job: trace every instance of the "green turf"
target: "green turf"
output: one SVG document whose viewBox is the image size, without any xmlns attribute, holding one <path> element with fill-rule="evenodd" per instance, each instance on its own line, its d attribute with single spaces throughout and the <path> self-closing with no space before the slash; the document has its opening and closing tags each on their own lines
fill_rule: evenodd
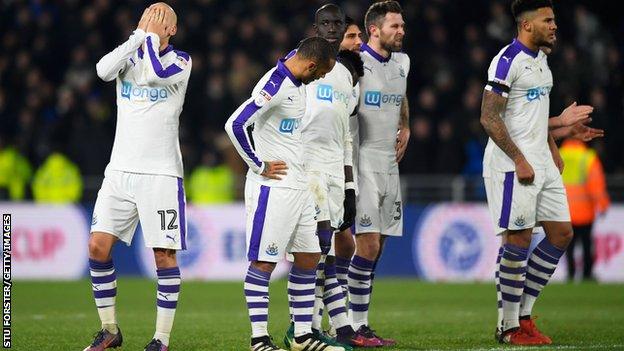
<svg viewBox="0 0 624 351">
<path fill-rule="evenodd" d="M 487 350 L 501 348 L 493 340 L 496 309 L 494 286 L 489 284 L 436 284 L 405 280 L 388 280 L 380 279 L 376 282 L 370 319 L 373 327 L 383 336 L 396 338 L 400 344 L 391 350 L 471 349 Z M 100 326 L 92 298 L 90 283 L 86 280 L 77 282 L 16 282 L 13 292 L 13 350 L 82 350 L 91 340 L 91 336 Z M 534 314 L 539 315 L 538 325 L 553 338 L 555 345 L 546 349 L 584 350 L 589 349 L 624 349 L 624 285 L 584 284 L 553 284 L 545 289 L 536 305 Z M 250 328 L 240 283 L 184 282 L 170 346 L 172 350 L 246 350 Z M 118 317 L 124 336 L 124 350 L 142 350 L 153 334 L 155 315 L 155 281 L 123 278 L 118 280 Z M 288 320 L 285 287 L 285 280 L 271 283 L 270 331 L 280 346 Z"/>
</svg>

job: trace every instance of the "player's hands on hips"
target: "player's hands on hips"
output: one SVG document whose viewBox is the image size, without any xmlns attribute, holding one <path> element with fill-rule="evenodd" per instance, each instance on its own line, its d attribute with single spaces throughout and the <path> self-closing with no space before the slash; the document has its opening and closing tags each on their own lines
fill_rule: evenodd
<svg viewBox="0 0 624 351">
<path fill-rule="evenodd" d="M 140 29 L 146 32 L 147 31 L 148 23 L 150 22 L 153 12 L 153 10 L 149 7 L 144 10 L 144 11 L 142 15 L 138 24 L 137 29 Z"/>
<path fill-rule="evenodd" d="M 578 123 L 584 124 L 590 122 L 590 115 L 593 111 L 593 107 L 589 105 L 578 105 L 574 101 L 571 105 L 564 109 L 560 116 L 559 116 L 563 127 L 573 126 Z"/>
<path fill-rule="evenodd" d="M 355 189 L 345 189 L 345 197 L 343 205 L 344 209 L 343 222 L 339 228 L 339 231 L 342 231 L 352 226 L 354 223 L 356 215 L 356 200 Z"/>
<path fill-rule="evenodd" d="M 149 9 L 152 11 L 151 18 L 147 25 L 147 32 L 155 33 L 161 38 L 166 36 L 167 29 L 168 17 L 169 16 L 167 12 L 164 8 L 160 6 L 156 6 L 152 5 Z"/>
<path fill-rule="evenodd" d="M 260 174 L 263 176 L 270 179 L 280 180 L 283 178 L 280 176 L 284 176 L 288 173 L 286 171 L 288 168 L 284 161 L 264 161 L 264 171 Z"/>
<path fill-rule="evenodd" d="M 534 171 L 532 167 L 525 158 L 524 156 L 518 156 L 515 161 L 516 174 L 520 183 L 525 185 L 529 185 L 533 183 L 535 175 Z"/>
<path fill-rule="evenodd" d="M 396 162 L 400 162 L 404 156 L 409 141 L 410 135 L 411 133 L 409 128 L 408 127 L 404 127 L 400 129 L 399 130 L 397 134 L 397 139 L 395 148 L 396 152 Z"/>
</svg>

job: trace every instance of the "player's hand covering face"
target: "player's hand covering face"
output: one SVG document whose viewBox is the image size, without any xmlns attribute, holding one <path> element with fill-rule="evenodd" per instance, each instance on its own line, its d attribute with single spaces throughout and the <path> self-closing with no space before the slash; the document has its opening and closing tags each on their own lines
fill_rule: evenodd
<svg viewBox="0 0 624 351">
<path fill-rule="evenodd" d="M 147 27 L 147 32 L 151 32 L 157 34 L 161 40 L 174 35 L 177 31 L 177 27 L 176 25 L 177 19 L 175 14 L 171 8 L 167 5 L 162 3 L 152 5 L 149 9 L 150 11 L 149 21 Z"/>
<path fill-rule="evenodd" d="M 139 22 L 137 29 L 140 29 L 144 31 L 147 31 L 148 23 L 150 22 L 152 14 L 154 11 L 154 9 L 150 7 L 145 9 Z"/>
</svg>

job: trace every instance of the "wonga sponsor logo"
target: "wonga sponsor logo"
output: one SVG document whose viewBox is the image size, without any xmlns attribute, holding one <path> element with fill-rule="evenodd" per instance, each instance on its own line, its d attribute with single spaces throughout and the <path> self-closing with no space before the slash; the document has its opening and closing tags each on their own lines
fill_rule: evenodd
<svg viewBox="0 0 624 351">
<path fill-rule="evenodd" d="M 290 118 L 286 118 L 281 121 L 279 128 L 279 131 L 284 134 L 291 134 L 291 135 L 299 128 L 300 120 L 298 119 Z"/>
<path fill-rule="evenodd" d="M 333 101 L 333 89 L 331 85 L 329 85 L 319 84 L 317 90 L 317 99 L 321 100 L 325 100 L 331 102 Z"/>
<path fill-rule="evenodd" d="M 164 88 L 159 88 L 141 87 L 135 86 L 131 83 L 126 81 L 122 81 L 121 94 L 122 98 L 134 101 L 150 101 L 155 102 L 161 100 L 166 100 L 168 97 L 168 91 Z"/>
<path fill-rule="evenodd" d="M 317 89 L 317 99 L 321 100 L 330 101 L 328 102 L 338 101 L 342 103 L 347 107 L 350 99 L 350 95 L 338 90 L 334 90 L 331 85 L 320 84 Z"/>
<path fill-rule="evenodd" d="M 548 96 L 552 87 L 540 87 L 528 89 L 526 97 L 528 101 L 532 101 L 541 98 L 541 96 Z"/>
<path fill-rule="evenodd" d="M 403 95 L 395 94 L 383 94 L 379 91 L 366 91 L 364 95 L 364 99 L 365 105 L 371 106 L 375 106 L 381 109 L 381 104 L 390 104 L 396 106 L 400 106 L 403 99 Z"/>
</svg>

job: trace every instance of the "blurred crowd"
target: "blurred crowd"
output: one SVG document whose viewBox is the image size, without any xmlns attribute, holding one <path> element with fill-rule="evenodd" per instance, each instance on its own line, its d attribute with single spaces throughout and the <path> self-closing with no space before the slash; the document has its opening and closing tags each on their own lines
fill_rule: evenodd
<svg viewBox="0 0 624 351">
<path fill-rule="evenodd" d="M 76 179 L 101 176 L 109 159 L 115 128 L 116 113 L 114 84 L 101 82 L 96 76 L 95 63 L 106 53 L 124 41 L 135 28 L 142 10 L 150 3 L 136 0 L 120 2 L 110 0 L 14 1 L 3 1 L 0 34 L 0 183 L 19 180 L 27 184 L 21 198 L 32 198 L 34 190 L 33 177 L 49 163 L 61 157 Z M 479 123 L 480 103 L 488 66 L 492 57 L 515 36 L 515 25 L 509 10 L 510 1 L 402 0 L 407 33 L 403 50 L 412 57 L 408 88 L 412 134 L 407 154 L 401 165 L 403 174 L 480 174 L 483 149 L 487 138 Z M 187 0 L 169 2 L 179 15 L 178 33 L 172 40 L 172 45 L 192 54 L 193 69 L 181 118 L 180 137 L 188 183 L 194 174 L 199 188 L 213 182 L 226 181 L 234 190 L 221 195 L 227 200 L 237 196 L 236 182 L 230 180 L 244 175 L 245 169 L 223 134 L 223 125 L 230 114 L 248 95 L 258 78 L 304 37 L 313 35 L 312 23 L 315 9 L 327 1 L 287 1 L 253 0 L 241 1 Z M 549 59 L 555 84 L 551 94 L 551 115 L 556 115 L 574 101 L 595 106 L 592 125 L 606 130 L 607 137 L 593 142 L 607 173 L 624 173 L 624 149 L 617 141 L 617 133 L 623 130 L 624 78 L 624 24 L 609 8 L 609 1 L 555 1 L 558 29 L 558 45 Z M 349 15 L 361 24 L 369 1 L 337 1 Z M 11 196 L 5 190 L 1 198 Z"/>
</svg>

